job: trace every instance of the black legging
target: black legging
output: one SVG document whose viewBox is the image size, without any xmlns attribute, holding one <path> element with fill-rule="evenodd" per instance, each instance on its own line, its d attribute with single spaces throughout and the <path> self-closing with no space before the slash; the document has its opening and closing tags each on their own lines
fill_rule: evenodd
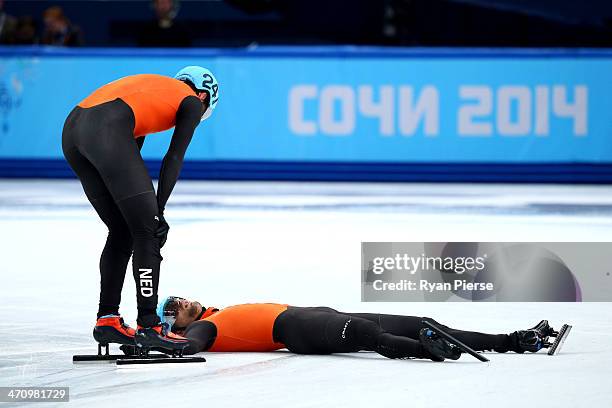
<svg viewBox="0 0 612 408">
<path fill-rule="evenodd" d="M 390 358 L 413 357 L 421 358 L 426 357 L 419 343 L 419 332 L 424 327 L 421 317 L 363 313 L 343 313 L 327 307 L 290 307 L 275 320 L 273 334 L 274 340 L 286 345 L 290 351 L 301 354 L 323 354 L 353 352 L 363 350 L 375 351 Z M 479 351 L 492 350 L 504 352 L 511 348 L 510 336 L 503 334 L 493 335 L 452 329 L 437 323 L 443 328 L 463 342 Z M 426 318 L 435 323 L 434 319 Z"/>
<path fill-rule="evenodd" d="M 437 325 L 456 338 L 477 351 L 497 351 L 504 352 L 508 351 L 511 346 L 509 334 L 489 334 L 455 329 L 444 325 L 429 317 L 420 317 L 382 314 L 360 313 L 345 313 L 348 315 L 366 319 L 375 323 L 384 331 L 395 335 L 418 339 L 419 331 L 426 326 L 422 324 L 422 320 L 427 320 Z"/>
<path fill-rule="evenodd" d="M 133 273 L 137 288 L 138 324 L 147 327 L 158 323 L 156 312 L 160 264 L 161 260 L 159 239 L 154 236 L 158 223 L 159 208 L 153 184 L 140 154 L 139 147 L 133 133 L 135 119 L 130 107 L 121 100 L 117 99 L 91 108 L 76 107 L 67 118 L 63 129 L 62 146 L 65 158 L 82 183 L 85 194 L 109 230 L 108 237 L 100 259 L 101 286 L 98 316 L 118 313 L 127 264 L 133 251 Z"/>
</svg>

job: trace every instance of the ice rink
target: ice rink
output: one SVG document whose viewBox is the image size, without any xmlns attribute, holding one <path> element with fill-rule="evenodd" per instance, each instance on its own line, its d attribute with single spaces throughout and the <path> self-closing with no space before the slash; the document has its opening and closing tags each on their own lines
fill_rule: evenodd
<svg viewBox="0 0 612 408">
<path fill-rule="evenodd" d="M 91 333 L 98 305 L 98 258 L 106 237 L 105 228 L 89 205 L 77 181 L 0 181 L 0 276 L 0 386 L 70 386 L 70 406 L 120 407 L 158 403 L 162 406 L 253 407 L 298 407 L 321 406 L 346 407 L 612 407 L 612 391 L 608 384 L 612 374 L 612 303 L 360 303 L 360 241 L 609 241 L 612 236 L 612 191 L 609 187 L 435 184 L 387 184 L 179 182 L 165 214 L 171 228 L 163 254 L 160 294 L 197 298 L 205 305 L 223 306 L 251 302 L 277 302 L 308 306 L 324 305 L 343 310 L 429 316 L 453 327 L 503 333 L 529 327 L 545 317 L 555 328 L 566 322 L 575 326 L 560 355 L 487 354 L 492 362 L 485 364 L 465 355 L 457 362 L 391 361 L 372 353 L 325 356 L 300 356 L 281 351 L 272 353 L 206 353 L 207 364 L 121 367 L 103 363 L 72 365 L 71 356 L 96 351 Z M 136 316 L 134 284 L 129 271 L 123 293 L 122 314 L 132 325 Z"/>
</svg>

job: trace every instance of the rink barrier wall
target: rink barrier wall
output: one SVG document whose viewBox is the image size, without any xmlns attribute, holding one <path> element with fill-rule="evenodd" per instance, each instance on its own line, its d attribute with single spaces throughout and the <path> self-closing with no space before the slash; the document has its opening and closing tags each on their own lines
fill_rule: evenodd
<svg viewBox="0 0 612 408">
<path fill-rule="evenodd" d="M 553 183 L 598 184 L 612 184 L 612 164 L 533 164 L 527 165 L 505 164 L 450 164 L 428 163 L 411 164 L 407 163 L 318 163 L 290 162 L 222 161 L 207 162 L 201 161 L 186 161 L 181 172 L 181 179 L 198 180 L 309 181 L 404 182 L 454 182 Z M 0 163 L 0 177 L 11 178 L 74 178 L 74 174 L 65 161 L 59 160 L 20 160 L 2 159 Z M 157 178 L 161 165 L 160 160 L 145 160 L 146 165 L 152 177 Z"/>
<path fill-rule="evenodd" d="M 259 180 L 549 182 L 608 183 L 612 182 L 612 126 L 608 102 L 612 89 L 612 49 L 450 49 L 359 47 L 278 47 L 241 49 L 76 49 L 45 47 L 0 47 L 0 177 L 73 177 L 61 153 L 61 129 L 65 118 L 75 104 L 96 88 L 119 77 L 144 72 L 172 75 L 180 66 L 197 64 L 211 67 L 221 83 L 220 104 L 213 117 L 198 128 L 188 151 L 182 177 L 192 179 Z M 148 136 L 142 154 L 154 175 L 169 143 L 169 132 Z"/>
</svg>

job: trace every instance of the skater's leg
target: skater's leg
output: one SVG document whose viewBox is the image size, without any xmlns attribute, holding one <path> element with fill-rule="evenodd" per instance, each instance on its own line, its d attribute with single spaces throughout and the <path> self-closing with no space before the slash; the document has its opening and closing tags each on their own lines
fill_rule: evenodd
<svg viewBox="0 0 612 408">
<path fill-rule="evenodd" d="M 108 229 L 108 237 L 100 258 L 99 266 L 101 278 L 100 298 L 99 302 L 98 317 L 113 314 L 118 315 L 122 289 L 127 266 L 132 250 L 132 239 L 128 228 L 104 181 L 93 164 L 89 162 L 87 158 L 80 153 L 74 141 L 76 131 L 68 125 L 63 134 L 63 150 L 67 161 L 81 182 L 86 196 Z"/>
<path fill-rule="evenodd" d="M 118 207 L 110 195 L 91 200 L 92 204 L 101 218 L 107 226 L 109 231 L 104 249 L 103 250 L 100 259 L 101 284 L 98 317 L 111 314 L 119 314 L 119 306 L 121 299 L 121 292 L 123 287 L 127 265 L 132 254 L 133 242 L 130 231 Z"/>
<path fill-rule="evenodd" d="M 491 334 L 453 329 L 443 325 L 430 318 L 424 317 L 423 320 L 427 320 L 439 326 L 449 334 L 470 347 L 477 351 L 494 351 L 502 353 L 512 351 L 519 353 L 526 351 L 534 352 L 538 351 L 542 348 L 547 336 L 535 328 L 516 331 L 509 334 Z"/>
<path fill-rule="evenodd" d="M 290 307 L 276 318 L 273 330 L 274 341 L 285 344 L 290 351 L 300 354 L 328 354 L 336 352 L 354 352 L 364 348 L 357 346 L 353 335 L 347 342 L 345 330 L 344 339 L 342 337 L 342 329 L 344 325 L 351 318 L 344 315 L 315 308 L 294 307 Z M 333 332 L 337 330 L 340 326 L 340 332 L 336 333 L 340 340 L 336 339 Z M 377 333 L 380 329 L 375 325 L 374 329 Z M 369 343 L 365 339 L 361 342 Z"/>
<path fill-rule="evenodd" d="M 424 357 L 423 351 L 418 341 L 384 332 L 377 324 L 369 320 L 350 315 L 308 308 L 290 307 L 277 318 L 274 327 L 274 340 L 285 344 L 290 351 L 301 354 L 324 354 L 354 352 L 362 350 L 376 351 L 389 358 L 414 357 Z"/>
<path fill-rule="evenodd" d="M 328 322 L 325 329 L 325 335 L 329 349 L 333 352 L 344 352 L 358 350 L 374 351 L 388 358 L 394 359 L 401 358 L 431 358 L 442 362 L 445 358 L 435 357 L 425 350 L 419 338 L 415 339 L 399 335 L 383 330 L 381 326 L 374 321 L 357 316 L 337 313 L 333 314 L 328 313 Z"/>
<path fill-rule="evenodd" d="M 159 248 L 159 240 L 153 235 L 159 223 L 157 201 L 152 182 L 140 153 L 137 141 L 133 138 L 134 119 L 132 111 L 124 102 L 118 100 L 91 108 L 81 110 L 79 137 L 77 142 L 78 150 L 97 170 L 124 219 L 133 241 L 133 270 L 136 283 L 138 306 L 138 324 L 147 327 L 155 325 L 159 322 L 155 312 L 157 301 L 157 289 L 159 278 L 159 266 L 161 259 Z"/>
<path fill-rule="evenodd" d="M 158 301 L 158 291 L 161 257 L 159 239 L 154 236 L 158 223 L 158 209 L 156 197 L 153 191 L 141 194 L 118 201 L 117 203 L 126 221 L 133 238 L 133 253 L 132 264 L 137 293 L 138 315 L 137 321 L 140 326 L 149 327 L 158 324 L 159 320 L 156 314 L 156 309 Z"/>
<path fill-rule="evenodd" d="M 438 325 L 459 340 L 478 351 L 482 351 L 491 350 L 503 352 L 510 350 L 512 348 L 511 337 L 505 334 L 491 334 L 453 329 L 437 322 L 433 318 L 424 317 L 379 314 L 357 313 L 352 315 L 367 319 L 376 323 L 385 331 L 395 335 L 408 337 L 414 339 L 419 339 L 419 333 L 422 328 L 426 327 L 421 320 L 428 320 Z"/>
<path fill-rule="evenodd" d="M 425 329 L 420 331 L 418 340 L 407 337 L 396 335 L 385 331 L 374 321 L 355 316 L 334 314 L 326 327 L 326 335 L 330 348 L 336 348 L 341 349 L 345 343 L 360 350 L 374 351 L 388 358 L 394 359 L 403 358 L 425 358 L 443 362 L 446 357 L 455 360 L 460 357 L 460 351 L 445 340 L 437 337 L 431 330 Z"/>
<path fill-rule="evenodd" d="M 512 349 L 512 345 L 511 336 L 506 334 L 491 334 L 454 329 L 443 325 L 430 318 L 422 318 L 428 320 L 435 324 L 438 324 L 442 329 L 447 331 L 451 335 L 472 348 L 477 351 L 490 351 L 505 352 Z"/>
<path fill-rule="evenodd" d="M 344 352 L 354 350 L 361 350 L 374 351 L 388 358 L 427 358 L 423 349 L 419 341 L 408 337 L 400 336 L 384 331 L 379 325 L 370 320 L 355 316 L 351 316 L 338 314 L 334 314 L 329 317 L 329 321 L 326 327 L 325 333 L 327 342 L 329 348 L 338 352 Z"/>
<path fill-rule="evenodd" d="M 367 313 L 345 313 L 348 315 L 355 316 L 369 320 L 379 325 L 383 330 L 399 336 L 409 337 L 413 339 L 419 339 L 419 332 L 423 327 L 421 322 L 422 318 L 414 316 L 407 316 L 383 314 Z"/>
<path fill-rule="evenodd" d="M 138 310 L 138 324 L 144 327 L 149 327 L 158 324 L 159 320 L 156 313 L 161 256 L 159 239 L 154 236 L 159 222 L 159 213 L 156 196 L 150 176 L 140 155 L 136 141 L 128 134 L 111 135 L 117 139 L 113 142 L 116 152 L 112 161 L 100 157 L 110 157 L 96 153 L 95 167 L 104 175 L 105 182 L 108 187 L 131 236 L 133 251 L 132 259 L 133 273 L 136 285 Z"/>
</svg>

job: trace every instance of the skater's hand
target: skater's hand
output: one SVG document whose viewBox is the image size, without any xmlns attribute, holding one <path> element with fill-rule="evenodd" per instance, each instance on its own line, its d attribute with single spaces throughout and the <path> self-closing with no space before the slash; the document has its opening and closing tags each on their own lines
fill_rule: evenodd
<svg viewBox="0 0 612 408">
<path fill-rule="evenodd" d="M 167 235 L 169 231 L 170 228 L 163 215 L 164 214 L 161 214 L 157 217 L 159 217 L 159 221 L 157 229 L 155 232 L 155 237 L 159 239 L 160 239 L 160 248 L 162 248 L 165 244 L 167 239 Z"/>
</svg>

